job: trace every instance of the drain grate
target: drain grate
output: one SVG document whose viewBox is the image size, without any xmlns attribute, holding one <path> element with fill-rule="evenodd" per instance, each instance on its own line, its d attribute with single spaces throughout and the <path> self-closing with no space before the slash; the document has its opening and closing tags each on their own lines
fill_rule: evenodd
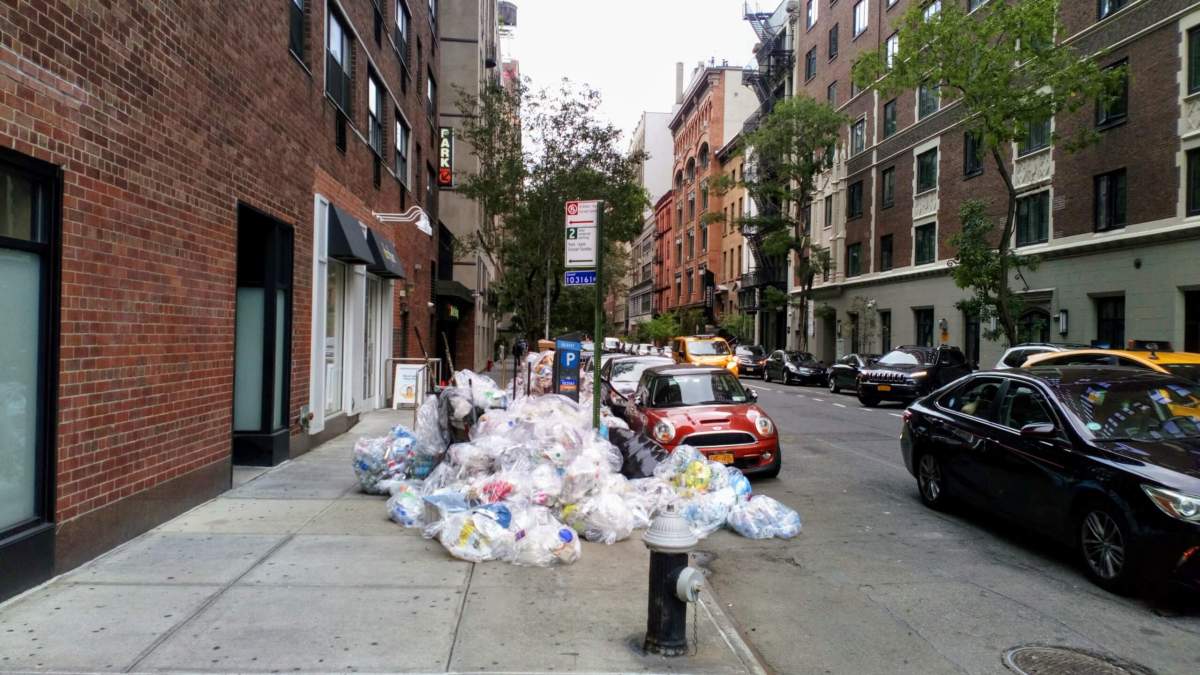
<svg viewBox="0 0 1200 675">
<path fill-rule="evenodd" d="M 1152 671 L 1143 667 L 1120 660 L 1110 656 L 1075 648 L 1045 645 L 1027 645 L 1009 649 L 1004 658 L 1005 664 L 1012 670 L 1023 675 L 1151 675 Z"/>
</svg>

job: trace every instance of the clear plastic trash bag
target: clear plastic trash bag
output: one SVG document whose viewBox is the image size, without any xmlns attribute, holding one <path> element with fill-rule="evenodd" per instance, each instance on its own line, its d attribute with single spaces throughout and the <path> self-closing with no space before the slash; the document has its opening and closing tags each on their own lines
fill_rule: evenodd
<svg viewBox="0 0 1200 675">
<path fill-rule="evenodd" d="M 727 521 L 728 526 L 740 535 L 751 539 L 782 538 L 792 538 L 799 534 L 802 526 L 799 514 L 789 507 L 766 495 L 757 495 L 746 501 L 739 502 L 730 510 Z"/>
</svg>

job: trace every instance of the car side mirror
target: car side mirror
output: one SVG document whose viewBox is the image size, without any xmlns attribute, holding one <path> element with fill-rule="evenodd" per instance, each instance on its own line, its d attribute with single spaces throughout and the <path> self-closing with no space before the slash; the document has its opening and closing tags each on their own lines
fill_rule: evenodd
<svg viewBox="0 0 1200 675">
<path fill-rule="evenodd" d="M 1020 435 L 1024 438 L 1044 439 L 1056 437 L 1058 432 L 1057 427 L 1051 423 L 1034 423 L 1025 425 L 1020 430 Z"/>
<path fill-rule="evenodd" d="M 748 389 L 747 392 L 748 399 L 751 401 L 758 401 L 758 396 L 757 391 L 753 389 Z"/>
</svg>

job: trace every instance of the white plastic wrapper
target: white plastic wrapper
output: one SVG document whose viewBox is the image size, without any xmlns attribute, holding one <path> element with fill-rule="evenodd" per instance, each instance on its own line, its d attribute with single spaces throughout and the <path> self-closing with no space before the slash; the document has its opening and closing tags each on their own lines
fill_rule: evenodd
<svg viewBox="0 0 1200 675">
<path fill-rule="evenodd" d="M 581 548 L 579 536 L 569 527 L 554 518 L 550 511 L 543 507 L 531 506 L 527 508 L 518 508 L 514 514 L 512 527 L 515 531 L 514 553 L 511 562 L 518 565 L 544 567 L 559 564 L 571 564 L 580 558 Z"/>
<path fill-rule="evenodd" d="M 508 393 L 501 389 L 491 377 L 468 370 L 460 370 L 454 374 L 454 386 L 470 392 L 470 398 L 475 407 L 485 410 L 496 408 L 506 408 L 509 403 Z"/>
<path fill-rule="evenodd" d="M 422 496 L 415 491 L 405 490 L 397 493 L 390 497 L 386 505 L 389 516 L 396 523 L 404 527 L 419 527 L 423 525 L 424 505 Z"/>
<path fill-rule="evenodd" d="M 723 526 L 726 522 L 732 508 L 737 502 L 737 495 L 731 487 L 725 487 L 699 496 L 683 502 L 682 516 L 688 521 L 689 528 L 697 538 L 702 539 Z"/>
<path fill-rule="evenodd" d="M 756 495 L 747 501 L 737 502 L 730 511 L 727 520 L 729 527 L 742 536 L 753 539 L 780 538 L 792 538 L 799 534 L 802 526 L 799 513 L 767 495 Z"/>
<path fill-rule="evenodd" d="M 452 513 L 445 518 L 438 534 L 439 541 L 453 557 L 474 562 L 512 559 L 516 540 L 514 531 L 509 528 L 513 516 L 505 505 L 493 505 L 488 507 L 479 507 L 466 511 Z"/>
<path fill-rule="evenodd" d="M 603 492 L 582 501 L 578 507 L 577 528 L 588 541 L 612 544 L 630 537 L 636 523 L 635 515 L 620 494 L 613 492 Z"/>
</svg>

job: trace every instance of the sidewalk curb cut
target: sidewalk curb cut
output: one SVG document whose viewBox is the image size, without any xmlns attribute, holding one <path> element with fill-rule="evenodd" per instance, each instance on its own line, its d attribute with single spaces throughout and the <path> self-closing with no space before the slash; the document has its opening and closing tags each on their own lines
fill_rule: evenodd
<svg viewBox="0 0 1200 675">
<path fill-rule="evenodd" d="M 753 647 L 743 638 L 741 630 L 736 623 L 724 610 L 711 584 L 706 578 L 698 602 L 715 626 L 728 647 L 752 675 L 774 675 L 773 671 L 768 667 Z"/>
</svg>

